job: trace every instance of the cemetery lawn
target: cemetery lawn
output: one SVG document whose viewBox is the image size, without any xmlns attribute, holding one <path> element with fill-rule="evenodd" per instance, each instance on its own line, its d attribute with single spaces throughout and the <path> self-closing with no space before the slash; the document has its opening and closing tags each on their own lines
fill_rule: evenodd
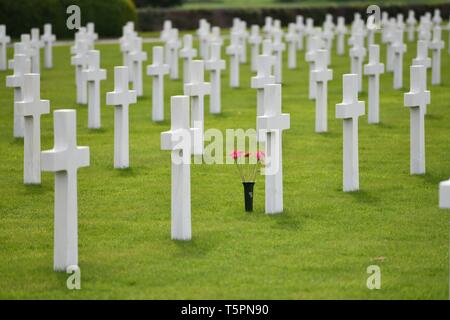
<svg viewBox="0 0 450 320">
<path fill-rule="evenodd" d="M 41 98 L 51 100 L 51 109 L 72 108 L 77 109 L 78 145 L 90 145 L 91 167 L 79 169 L 79 263 L 81 270 L 81 291 L 66 290 L 66 273 L 53 273 L 53 174 L 43 173 L 41 186 L 23 186 L 23 141 L 12 138 L 13 108 L 13 91 L 4 85 L 7 72 L 0 72 L 0 298 L 57 299 L 346 299 L 447 299 L 449 295 L 449 211 L 438 209 L 438 183 L 450 177 L 450 72 L 450 58 L 445 49 L 442 53 L 443 85 L 431 87 L 431 101 L 426 118 L 426 147 L 427 175 L 409 176 L 409 110 L 403 106 L 403 93 L 409 90 L 409 65 L 416 52 L 415 44 L 409 43 L 404 60 L 404 86 L 407 90 L 392 90 L 392 73 L 381 75 L 381 125 L 367 125 L 367 115 L 359 118 L 360 174 L 361 192 L 342 193 L 342 121 L 334 118 L 335 104 L 342 101 L 342 74 L 350 71 L 349 55 L 332 57 L 333 81 L 329 83 L 329 134 L 314 134 L 314 102 L 307 99 L 308 68 L 301 51 L 298 57 L 299 70 L 284 70 L 283 111 L 291 114 L 291 128 L 283 134 L 284 184 L 285 213 L 273 216 L 264 215 L 264 179 L 260 177 L 256 184 L 254 213 L 244 213 L 242 186 L 234 165 L 192 165 L 192 220 L 193 240 L 189 242 L 171 241 L 170 233 L 170 152 L 160 151 L 160 132 L 170 128 L 169 96 L 182 94 L 182 82 L 166 80 L 165 121 L 157 124 L 151 122 L 151 77 L 144 76 L 145 97 L 130 107 L 130 150 L 131 170 L 113 170 L 113 107 L 105 105 L 105 93 L 113 90 L 113 66 L 123 63 L 118 45 L 99 45 L 102 67 L 107 68 L 108 80 L 102 82 L 102 130 L 87 130 L 87 107 L 75 104 L 74 68 L 70 64 L 69 45 L 54 48 L 55 68 L 42 73 Z M 227 72 L 223 76 L 223 114 L 216 116 L 209 115 L 209 99 L 205 103 L 205 128 L 255 128 L 256 92 L 249 87 L 251 73 L 247 64 L 241 67 L 241 89 L 229 89 Z M 41 121 L 43 150 L 53 147 L 53 116 L 44 114 Z M 381 269 L 381 290 L 368 290 L 366 268 L 377 264 Z M 152 44 L 144 44 L 150 58 Z M 381 47 L 382 59 L 385 62 L 385 48 Z M 365 100 L 367 92 L 359 96 Z"/>
</svg>

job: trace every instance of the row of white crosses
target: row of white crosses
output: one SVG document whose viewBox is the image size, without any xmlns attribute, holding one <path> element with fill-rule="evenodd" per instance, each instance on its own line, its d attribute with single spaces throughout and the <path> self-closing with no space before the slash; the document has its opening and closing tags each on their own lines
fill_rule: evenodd
<svg viewBox="0 0 450 320">
<path fill-rule="evenodd" d="M 76 147 L 76 110 L 58 110 L 54 112 L 54 133 L 55 145 L 53 149 L 41 152 L 40 116 L 50 112 L 50 104 L 48 100 L 40 100 L 40 74 L 30 73 L 30 62 L 25 54 L 14 54 L 14 75 L 7 77 L 7 84 L 15 88 L 15 92 L 20 90 L 20 94 L 15 94 L 17 99 L 14 106 L 15 114 L 23 119 L 24 147 L 24 184 L 41 184 L 41 171 L 55 172 L 54 221 L 54 271 L 66 271 L 67 267 L 78 264 L 77 205 L 77 169 L 89 165 L 89 147 Z"/>
</svg>

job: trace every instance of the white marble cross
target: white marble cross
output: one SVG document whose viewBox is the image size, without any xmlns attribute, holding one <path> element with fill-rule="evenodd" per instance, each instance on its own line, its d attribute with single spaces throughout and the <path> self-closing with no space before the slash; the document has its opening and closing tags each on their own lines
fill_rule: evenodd
<svg viewBox="0 0 450 320">
<path fill-rule="evenodd" d="M 294 23 L 290 23 L 288 27 L 288 32 L 285 36 L 286 41 L 288 45 L 288 68 L 291 69 L 295 69 L 297 66 L 297 52 L 298 46 L 297 48 L 298 35 L 296 31 L 296 24 Z"/>
<path fill-rule="evenodd" d="M 53 44 L 56 40 L 56 36 L 52 33 L 52 25 L 50 24 L 45 24 L 44 27 L 44 32 L 42 36 L 41 37 L 41 41 L 43 42 L 44 46 L 44 64 L 45 68 L 52 68 L 53 66 L 53 47 L 52 49 Z"/>
<path fill-rule="evenodd" d="M 433 16 L 432 21 L 436 26 L 440 26 L 440 25 L 442 22 L 442 18 L 440 14 L 440 9 L 436 8 L 434 11 L 434 15 Z"/>
<path fill-rule="evenodd" d="M 426 90 L 426 67 L 422 65 L 410 66 L 410 91 L 404 94 L 404 106 L 410 108 L 410 174 L 425 174 L 425 114 L 424 109 L 430 102 L 430 91 Z"/>
<path fill-rule="evenodd" d="M 97 129 L 101 127 L 101 122 L 100 85 L 100 81 L 106 79 L 106 69 L 100 69 L 100 52 L 97 50 L 90 50 L 87 54 L 87 68 L 81 72 L 84 80 L 87 84 L 88 108 L 88 128 L 93 129 Z"/>
<path fill-rule="evenodd" d="M 164 64 L 164 51 L 163 47 L 157 46 L 153 46 L 153 63 L 147 67 L 147 75 L 153 76 L 152 95 L 152 120 L 156 122 L 164 120 L 164 75 L 169 74 L 169 66 L 166 64 Z"/>
<path fill-rule="evenodd" d="M 106 104 L 111 105 L 115 107 L 114 120 L 114 168 L 129 168 L 129 105 L 136 103 L 137 98 L 137 94 L 135 90 L 129 90 L 128 67 L 124 66 L 114 67 L 114 80 L 115 86 L 113 92 L 108 92 L 106 96 Z"/>
<path fill-rule="evenodd" d="M 432 27 L 432 23 L 426 16 L 422 16 L 420 19 L 420 23 L 418 29 L 418 39 L 427 41 L 427 43 L 431 40 L 432 34 L 432 30 L 431 32 Z"/>
<path fill-rule="evenodd" d="M 415 38 L 415 30 L 417 23 L 417 21 L 415 17 L 415 13 L 413 10 L 409 10 L 408 13 L 408 17 L 406 21 L 407 27 L 408 41 L 412 42 Z"/>
<path fill-rule="evenodd" d="M 24 79 L 24 75 L 31 72 L 31 68 L 30 61 L 25 54 L 14 54 L 14 74 L 6 77 L 6 86 L 14 88 L 14 113 L 13 136 L 16 138 L 20 138 L 24 137 L 24 117 L 18 113 L 16 102 L 23 101 Z"/>
<path fill-rule="evenodd" d="M 375 124 L 379 123 L 379 98 L 380 74 L 384 74 L 384 64 L 380 62 L 379 55 L 380 57 L 380 49 L 379 45 L 369 45 L 369 59 L 368 63 L 364 67 L 364 74 L 368 76 L 368 124 Z"/>
<path fill-rule="evenodd" d="M 297 34 L 297 49 L 299 50 L 303 50 L 304 39 L 305 29 L 304 21 L 304 17 L 300 15 L 297 15 L 296 17 L 295 30 Z"/>
<path fill-rule="evenodd" d="M 197 49 L 193 48 L 193 39 L 192 35 L 188 34 L 186 34 L 183 38 L 183 48 L 180 50 L 179 55 L 183 60 L 183 82 L 187 84 L 190 80 L 190 64 L 193 58 L 197 57 Z"/>
<path fill-rule="evenodd" d="M 394 39 L 394 34 L 396 27 L 396 23 L 395 18 L 390 18 L 387 23 L 385 27 L 385 40 L 384 38 L 386 45 L 386 71 L 390 72 L 394 71 L 394 55 L 392 46 Z"/>
<path fill-rule="evenodd" d="M 260 34 L 260 30 L 258 25 L 252 25 L 250 35 L 248 39 L 251 49 L 251 69 L 252 71 L 256 71 L 256 60 L 258 55 L 259 55 L 261 43 L 262 43 L 262 38 Z"/>
<path fill-rule="evenodd" d="M 358 148 L 358 117 L 359 117 L 365 114 L 365 106 L 364 101 L 358 101 L 358 76 L 355 74 L 343 74 L 343 102 L 339 104 L 336 104 L 336 118 L 343 119 L 343 192 L 359 191 L 359 171 Z"/>
<path fill-rule="evenodd" d="M 357 75 L 358 79 L 358 92 L 362 92 L 362 76 L 363 62 L 366 55 L 366 49 L 364 46 L 364 38 L 363 34 L 359 33 L 354 35 L 353 47 L 351 48 L 349 53 L 351 58 L 351 73 Z"/>
<path fill-rule="evenodd" d="M 77 146 L 76 137 L 76 110 L 54 110 L 54 149 L 41 152 L 41 171 L 55 172 L 54 197 L 54 270 L 65 272 L 67 267 L 71 265 L 78 265 L 78 217 L 77 172 L 79 168 L 89 166 L 90 158 L 89 147 L 81 147 Z"/>
<path fill-rule="evenodd" d="M 230 81 L 230 88 L 238 88 L 240 85 L 239 64 L 240 64 L 239 60 L 241 49 L 242 51 L 239 40 L 239 35 L 235 33 L 231 33 L 231 40 L 230 44 L 226 49 L 226 54 L 230 56 L 230 75 L 229 73 Z"/>
<path fill-rule="evenodd" d="M 308 50 L 305 55 L 305 59 L 309 64 L 309 88 L 308 97 L 312 100 L 316 98 L 316 84 L 313 80 L 312 72 L 315 70 L 315 65 L 317 50 L 319 50 L 321 46 L 320 44 L 321 40 L 318 36 L 313 36 L 308 38 Z"/>
<path fill-rule="evenodd" d="M 129 53 L 129 62 L 133 69 L 131 73 L 132 77 L 131 81 L 133 85 L 133 89 L 135 90 L 138 97 L 143 96 L 143 85 L 142 66 L 143 62 L 147 60 L 147 52 L 143 51 L 142 46 L 142 37 L 136 37 L 133 39 L 133 43 L 131 51 Z"/>
<path fill-rule="evenodd" d="M 282 113 L 282 89 L 280 84 L 267 84 L 264 88 L 264 111 L 263 115 L 257 118 L 258 135 L 266 136 L 261 140 L 265 141 L 265 155 L 266 163 L 263 172 L 265 176 L 265 212 L 268 214 L 274 214 L 283 212 L 283 183 L 282 160 L 282 131 L 290 128 L 290 115 Z"/>
<path fill-rule="evenodd" d="M 343 17 L 338 17 L 336 30 L 335 30 L 337 34 L 337 54 L 342 56 L 345 52 L 345 35 L 346 35 L 348 31 L 346 26 L 345 25 L 345 18 Z"/>
<path fill-rule="evenodd" d="M 191 240 L 192 235 L 191 228 L 191 208 L 190 175 L 191 145 L 191 134 L 189 126 L 190 119 L 189 114 L 189 96 L 171 96 L 171 131 L 161 132 L 161 149 L 171 151 L 171 236 L 172 240 Z"/>
<path fill-rule="evenodd" d="M 191 82 L 184 84 L 184 95 L 191 97 L 191 127 L 193 128 L 194 140 L 193 151 L 194 155 L 203 155 L 204 129 L 204 99 L 205 95 L 210 95 L 211 91 L 211 84 L 204 81 L 204 62 L 201 60 L 193 60 L 191 64 Z"/>
<path fill-rule="evenodd" d="M 264 89 L 267 84 L 275 84 L 275 78 L 272 74 L 271 70 L 273 57 L 269 55 L 259 55 L 256 62 L 257 66 L 257 75 L 251 78 L 251 87 L 257 90 L 257 108 L 256 112 L 257 118 L 264 115 L 264 105 L 265 107 L 264 99 L 265 95 L 264 93 Z M 262 136 L 257 135 L 257 139 L 265 139 L 264 135 Z M 257 130 L 259 133 L 258 122 L 257 122 Z"/>
<path fill-rule="evenodd" d="M 274 39 L 273 43 L 272 44 L 272 50 L 274 54 L 275 59 L 274 70 L 274 74 L 276 83 L 282 83 L 282 71 L 283 55 L 283 51 L 285 51 L 286 46 L 283 42 L 282 39 L 282 35 L 283 37 L 282 31 L 274 31 L 273 35 Z"/>
<path fill-rule="evenodd" d="M 271 37 L 271 33 L 273 25 L 273 18 L 269 16 L 268 16 L 266 17 L 265 18 L 265 23 L 263 27 L 263 31 L 264 31 L 265 38 L 267 38 Z"/>
<path fill-rule="evenodd" d="M 86 36 L 88 40 L 89 48 L 89 50 L 94 50 L 95 46 L 95 42 L 98 38 L 98 34 L 95 31 L 95 24 L 92 22 L 86 24 Z"/>
<path fill-rule="evenodd" d="M 24 184 L 41 184 L 41 178 L 40 155 L 41 147 L 40 143 L 41 139 L 40 120 L 41 115 L 50 113 L 50 105 L 48 100 L 40 100 L 40 74 L 25 74 L 23 77 L 23 100 L 21 101 L 15 102 L 15 108 L 17 111 L 18 115 L 24 118 Z"/>
<path fill-rule="evenodd" d="M 429 42 L 429 47 L 432 53 L 432 82 L 431 80 L 432 85 L 439 85 L 441 82 L 441 51 L 444 47 L 444 43 L 441 39 L 441 29 L 439 26 L 435 26 L 433 30 L 433 37 L 431 42 Z"/>
<path fill-rule="evenodd" d="M 334 29 L 332 29 L 332 25 L 331 24 L 327 24 L 322 34 L 323 44 L 325 50 L 326 48 L 327 52 L 327 66 L 330 65 L 331 61 L 331 53 L 333 44 L 334 36 Z"/>
<path fill-rule="evenodd" d="M 30 64 L 30 71 L 26 73 L 31 73 L 31 61 L 28 54 L 29 54 L 29 52 L 26 44 L 25 44 L 21 42 L 18 42 L 14 43 L 14 55 L 18 54 L 22 54 L 25 55 Z M 10 59 L 9 61 L 8 59 L 8 69 L 14 70 L 14 59 Z"/>
<path fill-rule="evenodd" d="M 208 50 L 207 45 L 208 47 L 208 40 L 210 33 L 211 27 L 209 23 L 206 19 L 200 19 L 199 22 L 199 27 L 197 30 L 197 35 L 199 39 L 199 54 L 202 59 L 206 60 L 208 57 Z"/>
<path fill-rule="evenodd" d="M 166 50 L 168 53 L 168 62 L 166 62 L 169 66 L 169 73 L 170 79 L 175 80 L 179 78 L 179 69 L 178 65 L 179 55 L 179 50 L 181 46 L 181 43 L 178 36 L 178 29 L 174 28 L 172 28 L 170 33 L 170 37 L 166 43 Z"/>
<path fill-rule="evenodd" d="M 239 21 L 238 25 L 237 32 L 239 36 L 239 42 L 241 49 L 239 57 L 239 62 L 245 64 L 247 61 L 247 42 L 249 35 L 247 29 L 247 25 L 245 21 Z"/>
<path fill-rule="evenodd" d="M 431 58 L 428 57 L 428 44 L 427 42 L 423 40 L 419 40 L 417 43 L 417 56 L 412 61 L 412 65 L 424 65 L 427 69 L 431 67 Z"/>
<path fill-rule="evenodd" d="M 443 209 L 450 209 L 450 180 L 448 180 L 440 182 L 439 187 L 439 207 Z"/>
<path fill-rule="evenodd" d="M 137 35 L 135 31 L 134 30 L 134 24 L 130 23 L 127 23 L 123 28 L 123 34 L 122 36 L 119 40 L 120 44 L 120 51 L 122 52 L 123 58 L 123 65 L 129 67 L 129 75 L 131 78 L 132 67 L 129 61 L 129 54 L 132 48 L 132 44 L 133 40 Z"/>
<path fill-rule="evenodd" d="M 0 25 L 0 70 L 2 70 L 2 71 L 7 69 L 7 50 L 6 52 L 7 44 L 11 41 L 10 37 L 6 35 L 6 29 L 5 25 Z"/>
<path fill-rule="evenodd" d="M 71 59 L 71 64 L 75 66 L 76 94 L 76 102 L 79 104 L 87 104 L 87 85 L 81 73 L 86 69 L 88 61 L 88 45 L 87 41 L 83 40 L 77 41 L 73 51 L 75 54 Z"/>
<path fill-rule="evenodd" d="M 319 133 L 328 131 L 328 86 L 327 88 L 328 81 L 332 80 L 333 76 L 332 70 L 327 68 L 327 57 L 328 55 L 327 50 L 319 49 L 315 56 L 315 68 L 312 72 L 313 76 L 313 80 L 316 84 L 316 110 L 315 131 Z"/>
<path fill-rule="evenodd" d="M 40 50 L 43 46 L 43 44 L 40 38 L 40 32 L 38 28 L 35 28 L 31 29 L 31 36 L 30 45 L 33 49 L 35 54 L 31 57 L 31 69 L 32 73 L 40 73 Z"/>
<path fill-rule="evenodd" d="M 163 29 L 160 34 L 160 40 L 164 42 L 166 42 L 170 34 L 170 30 L 172 29 L 172 24 L 171 20 L 165 20 L 163 23 Z"/>
<path fill-rule="evenodd" d="M 403 31 L 399 29 L 394 31 L 392 44 L 393 58 L 393 66 L 394 70 L 393 79 L 393 89 L 399 89 L 403 87 L 403 56 L 407 49 L 406 44 L 403 43 Z"/>
<path fill-rule="evenodd" d="M 209 57 L 210 59 L 205 62 L 205 70 L 210 70 L 210 81 L 211 85 L 210 104 L 210 113 L 215 114 L 221 114 L 221 70 L 225 70 L 225 60 L 221 59 L 221 43 L 211 43 L 210 46 L 210 52 Z"/>
<path fill-rule="evenodd" d="M 33 59 L 36 59 L 37 50 L 31 45 L 31 39 L 29 34 L 22 34 L 21 37 L 21 41 L 20 41 L 25 47 L 25 53 L 30 60 L 31 68 L 32 68 L 33 63 Z M 12 65 L 10 67 L 12 70 Z"/>
</svg>

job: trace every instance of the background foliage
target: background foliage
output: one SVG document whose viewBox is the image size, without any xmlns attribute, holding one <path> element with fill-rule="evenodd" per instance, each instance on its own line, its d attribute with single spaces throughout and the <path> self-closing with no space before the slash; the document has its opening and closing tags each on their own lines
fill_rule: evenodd
<svg viewBox="0 0 450 320">
<path fill-rule="evenodd" d="M 38 27 L 42 29 L 45 23 L 51 23 L 53 26 L 53 30 L 57 37 L 73 37 L 74 30 L 68 30 L 66 26 L 66 20 L 68 16 L 65 9 L 72 4 L 78 5 L 81 10 L 81 22 L 83 26 L 88 22 L 94 22 L 96 26 L 96 30 L 100 36 L 107 37 L 112 37 L 119 36 L 122 31 L 122 26 L 128 21 L 136 21 L 137 16 L 135 6 L 132 0 L 25 0 L 0 0 L 0 24 L 6 24 L 8 35 L 18 38 L 22 33 L 29 33 L 31 28 Z"/>
</svg>

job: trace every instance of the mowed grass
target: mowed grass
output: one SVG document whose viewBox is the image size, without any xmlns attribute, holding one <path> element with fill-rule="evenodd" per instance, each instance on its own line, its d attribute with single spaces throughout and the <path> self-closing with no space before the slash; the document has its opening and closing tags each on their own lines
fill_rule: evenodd
<svg viewBox="0 0 450 320">
<path fill-rule="evenodd" d="M 7 72 L 0 73 L 0 286 L 0 298 L 101 299 L 254 299 L 447 299 L 449 295 L 449 211 L 438 209 L 438 182 L 450 177 L 450 73 L 450 57 L 445 49 L 442 53 L 443 85 L 431 87 L 431 101 L 426 118 L 426 140 L 427 174 L 415 177 L 409 174 L 409 110 L 403 106 L 403 93 L 409 90 L 409 65 L 416 52 L 415 43 L 408 43 L 408 51 L 404 58 L 404 90 L 392 90 L 392 72 L 381 76 L 381 125 L 367 125 L 367 115 L 359 118 L 360 192 L 342 193 L 342 120 L 334 119 L 335 104 L 342 101 L 342 75 L 350 71 L 349 55 L 332 56 L 333 81 L 329 82 L 329 134 L 314 134 L 315 103 L 307 98 L 308 68 L 302 51 L 298 56 L 299 69 L 287 70 L 284 56 L 283 111 L 291 114 L 291 129 L 283 133 L 284 213 L 272 216 L 264 215 L 264 178 L 259 176 L 255 191 L 255 212 L 244 213 L 242 184 L 233 165 L 191 165 L 193 240 L 188 242 L 172 241 L 170 235 L 170 152 L 160 151 L 160 133 L 170 127 L 169 96 L 182 94 L 182 82 L 166 79 L 165 108 L 166 122 L 156 123 L 151 122 L 151 79 L 145 75 L 145 96 L 130 108 L 130 147 L 131 169 L 116 171 L 113 167 L 113 107 L 105 105 L 105 93 L 113 90 L 113 66 L 123 64 L 118 45 L 99 45 L 102 67 L 108 70 L 108 79 L 102 83 L 102 130 L 87 130 L 87 107 L 75 104 L 74 68 L 70 64 L 69 46 L 54 48 L 55 68 L 42 71 L 41 98 L 51 100 L 51 109 L 69 108 L 77 110 L 78 144 L 90 146 L 91 166 L 79 170 L 79 265 L 81 269 L 81 291 L 69 291 L 66 287 L 67 274 L 53 272 L 53 174 L 43 173 L 41 186 L 23 185 L 23 141 L 12 137 L 13 109 L 13 91 L 4 85 Z M 241 89 L 229 89 L 228 71 L 223 74 L 223 113 L 218 116 L 209 115 L 209 98 L 205 103 L 205 128 L 218 128 L 223 132 L 228 128 L 255 128 L 256 94 L 249 86 L 251 74 L 248 64 L 241 66 Z M 51 114 L 41 118 L 43 150 L 53 147 L 53 118 Z M 368 290 L 366 268 L 371 265 L 381 266 L 382 290 Z M 150 56 L 153 43 L 143 46 Z M 365 91 L 359 98 L 366 100 Z M 385 47 L 381 59 L 385 61 Z"/>
</svg>

